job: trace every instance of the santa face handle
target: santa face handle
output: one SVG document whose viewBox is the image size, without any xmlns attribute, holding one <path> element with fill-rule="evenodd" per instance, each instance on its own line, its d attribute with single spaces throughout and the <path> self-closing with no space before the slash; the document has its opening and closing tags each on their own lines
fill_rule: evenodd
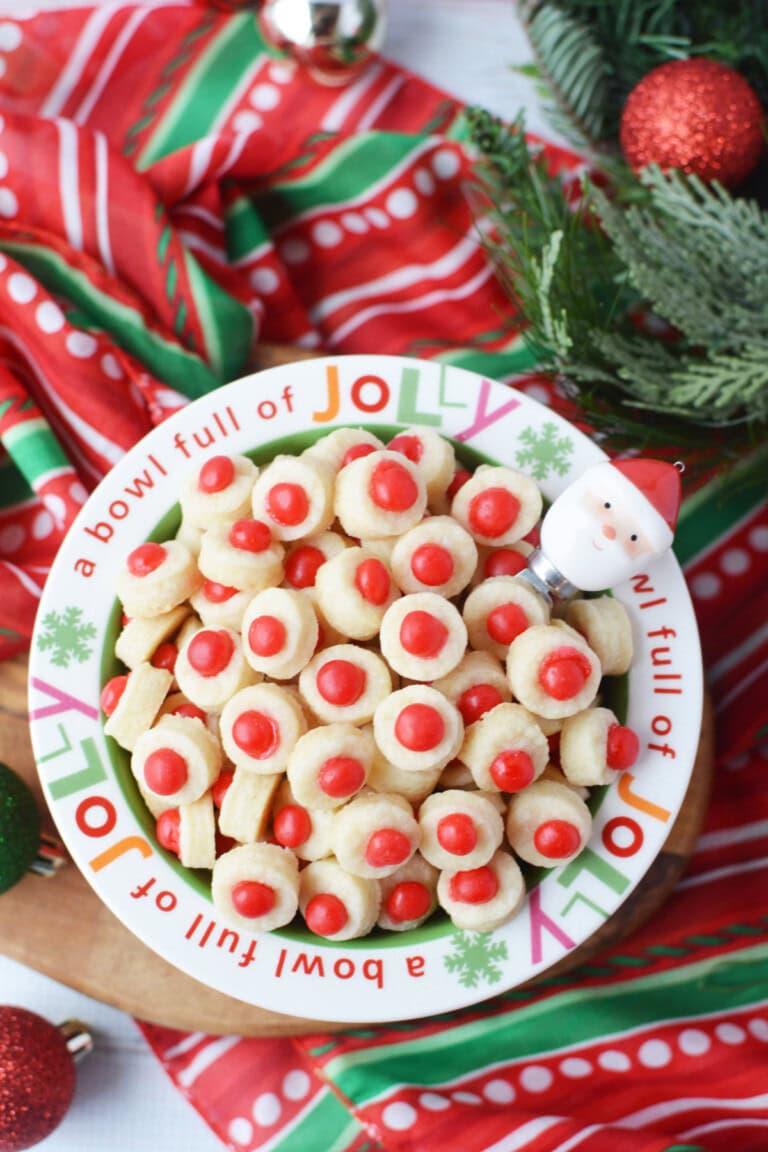
<svg viewBox="0 0 768 1152">
<path fill-rule="evenodd" d="M 555 500 L 542 521 L 540 547 L 529 556 L 527 572 L 521 574 L 548 597 L 567 598 L 579 590 L 586 592 L 606 590 L 622 582 L 671 547 L 681 499 L 680 472 L 676 466 L 655 460 L 637 458 L 597 464 L 589 468 Z"/>
</svg>

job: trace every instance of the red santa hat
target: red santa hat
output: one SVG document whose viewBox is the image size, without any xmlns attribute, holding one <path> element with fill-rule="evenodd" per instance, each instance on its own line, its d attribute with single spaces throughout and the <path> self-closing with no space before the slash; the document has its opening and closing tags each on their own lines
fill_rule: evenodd
<svg viewBox="0 0 768 1152">
<path fill-rule="evenodd" d="M 635 485 L 664 520 L 673 533 L 675 529 L 681 500 L 681 489 L 680 472 L 674 465 L 657 460 L 642 458 L 633 458 L 611 461 L 613 466 Z"/>
</svg>

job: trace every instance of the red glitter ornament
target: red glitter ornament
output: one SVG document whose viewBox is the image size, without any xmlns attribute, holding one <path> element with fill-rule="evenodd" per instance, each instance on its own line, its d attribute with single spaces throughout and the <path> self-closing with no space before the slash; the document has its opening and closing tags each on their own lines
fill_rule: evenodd
<svg viewBox="0 0 768 1152">
<path fill-rule="evenodd" d="M 624 157 L 635 172 L 652 163 L 664 169 L 677 168 L 708 181 L 716 180 L 729 188 L 735 188 L 747 178 L 757 164 L 764 148 L 763 125 L 765 115 L 757 95 L 747 81 L 734 69 L 705 57 L 663 63 L 646 75 L 630 94 L 622 114 L 620 140 Z"/>
</svg>

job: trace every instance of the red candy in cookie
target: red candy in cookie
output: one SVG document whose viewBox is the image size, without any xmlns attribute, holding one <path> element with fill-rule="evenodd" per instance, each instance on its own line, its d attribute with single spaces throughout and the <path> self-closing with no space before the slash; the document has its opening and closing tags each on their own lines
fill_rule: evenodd
<svg viewBox="0 0 768 1152">
<path fill-rule="evenodd" d="M 158 841 L 162 847 L 178 856 L 180 851 L 180 813 L 177 807 L 163 812 L 156 820 L 156 834 Z"/>
<path fill-rule="evenodd" d="M 490 487 L 478 493 L 470 502 L 468 519 L 471 529 L 479 535 L 493 539 L 504 535 L 513 525 L 519 514 L 521 502 L 505 487 Z"/>
<path fill-rule="evenodd" d="M 364 782 L 366 773 L 364 768 L 360 761 L 353 757 L 347 756 L 338 756 L 330 758 L 323 763 L 318 774 L 318 784 L 322 791 L 335 799 L 345 798 L 351 796 L 358 791 Z"/>
<path fill-rule="evenodd" d="M 383 563 L 374 557 L 363 561 L 358 565 L 354 579 L 355 586 L 363 598 L 370 603 L 378 606 L 384 604 L 390 594 L 391 582 L 389 574 Z"/>
<path fill-rule="evenodd" d="M 284 647 L 286 640 L 286 628 L 282 621 L 273 615 L 262 615 L 252 621 L 248 630 L 248 643 L 255 654 L 264 657 L 270 657 L 278 654 Z"/>
<path fill-rule="evenodd" d="M 278 746 L 280 738 L 279 728 L 271 717 L 263 713 L 253 710 L 248 710 L 241 713 L 234 721 L 232 731 L 234 742 L 241 750 L 254 759 L 260 760 L 272 755 Z"/>
<path fill-rule="evenodd" d="M 306 842 L 312 834 L 312 821 L 310 815 L 302 805 L 290 804 L 282 808 L 275 817 L 273 824 L 275 840 L 284 847 L 295 848 Z"/>
<path fill-rule="evenodd" d="M 445 725 L 442 717 L 437 710 L 429 705 L 414 702 L 402 709 L 395 722 L 395 734 L 399 742 L 410 751 L 422 752 L 431 750 L 439 745 L 445 734 Z"/>
<path fill-rule="evenodd" d="M 187 650 L 187 656 L 190 666 L 200 675 L 207 678 L 218 676 L 228 666 L 234 651 L 234 644 L 232 638 L 228 632 L 224 630 L 203 629 L 196 634 L 189 643 Z"/>
<path fill-rule="evenodd" d="M 540 824 L 534 834 L 534 846 L 542 855 L 555 860 L 571 856 L 580 848 L 581 836 L 577 827 L 568 821 L 559 819 L 553 819 Z"/>
<path fill-rule="evenodd" d="M 408 837 L 398 829 L 392 828 L 381 828 L 372 834 L 368 841 L 365 852 L 365 859 L 372 867 L 379 868 L 399 865 L 408 859 L 411 854 L 411 845 Z"/>
<path fill-rule="evenodd" d="M 508 792 L 518 792 L 531 783 L 535 775 L 535 768 L 531 757 L 527 752 L 519 750 L 505 750 L 498 754 L 491 763 L 490 774 L 494 782 L 501 791 Z"/>
<path fill-rule="evenodd" d="M 201 468 L 198 477 L 198 487 L 200 491 L 210 494 L 222 491 L 231 484 L 235 474 L 234 462 L 228 457 L 223 455 L 210 458 Z"/>
<path fill-rule="evenodd" d="M 463 903 L 474 904 L 486 903 L 494 898 L 498 891 L 498 878 L 491 867 L 485 865 L 474 869 L 456 872 L 451 878 L 449 885 L 449 893 L 452 900 Z"/>
<path fill-rule="evenodd" d="M 396 885 L 392 890 L 384 903 L 387 913 L 392 921 L 399 923 L 405 923 L 419 919 L 427 914 L 431 905 L 431 894 L 425 885 L 416 881 L 405 881 Z"/>
<path fill-rule="evenodd" d="M 237 589 L 233 587 L 229 587 L 215 581 L 205 580 L 202 589 L 202 593 L 206 599 L 215 604 L 225 603 L 237 594 Z"/>
<path fill-rule="evenodd" d="M 548 695 L 557 700 L 567 700 L 578 695 L 591 675 L 592 667 L 588 658 L 576 648 L 568 646 L 562 646 L 547 654 L 539 664 L 538 680 L 541 687 Z"/>
<path fill-rule="evenodd" d="M 429 612 L 417 610 L 408 613 L 403 619 L 400 629 L 400 641 L 404 649 L 412 655 L 424 658 L 434 657 L 442 651 L 448 639 L 449 633 L 447 627 L 438 619 Z"/>
<path fill-rule="evenodd" d="M 459 856 L 466 855 L 474 850 L 478 842 L 477 831 L 471 817 L 464 813 L 454 813 L 440 819 L 437 828 L 437 838 L 441 847 L 446 851 Z"/>
<path fill-rule="evenodd" d="M 251 880 L 245 880 L 237 883 L 233 888 L 231 894 L 232 903 L 236 911 L 242 916 L 249 918 L 255 918 L 265 915 L 273 909 L 276 901 L 275 892 L 270 885 Z"/>
<path fill-rule="evenodd" d="M 100 701 L 101 709 L 107 717 L 111 716 L 116 708 L 125 690 L 128 680 L 128 674 L 114 677 L 107 682 L 104 687 L 101 694 Z"/>
<path fill-rule="evenodd" d="M 609 768 L 618 771 L 627 769 L 635 765 L 639 752 L 639 742 L 637 734 L 631 728 L 617 724 L 612 724 L 608 730 L 606 763 Z"/>
<path fill-rule="evenodd" d="M 490 553 L 486 558 L 483 569 L 484 579 L 499 576 L 513 576 L 518 574 L 527 567 L 527 559 L 522 553 L 512 548 L 500 548 Z"/>
<path fill-rule="evenodd" d="M 528 627 L 530 622 L 523 609 L 517 603 L 509 602 L 498 606 L 491 611 L 487 617 L 486 626 L 488 633 L 494 641 L 501 644 L 508 645 L 523 631 Z"/>
<path fill-rule="evenodd" d="M 348 915 L 346 907 L 339 898 L 329 893 L 325 893 L 314 896 L 308 903 L 304 915 L 305 920 L 311 931 L 318 935 L 326 937 L 334 936 L 342 930 L 348 921 Z"/>
<path fill-rule="evenodd" d="M 283 482 L 274 485 L 267 493 L 266 502 L 266 507 L 269 514 L 276 523 L 282 526 L 295 526 L 301 523 L 306 519 L 309 509 L 309 499 L 303 486 L 295 483 Z"/>
<path fill-rule="evenodd" d="M 216 808 L 220 809 L 228 790 L 232 783 L 234 776 L 234 770 L 230 769 L 223 770 L 217 779 L 214 783 L 211 790 L 213 803 Z"/>
<path fill-rule="evenodd" d="M 137 577 L 145 577 L 155 571 L 165 560 L 167 553 L 165 548 L 159 544 L 150 542 L 141 545 L 132 551 L 127 558 L 127 566 L 130 573 Z"/>
<path fill-rule="evenodd" d="M 459 490 L 471 479 L 472 473 L 465 469 L 461 469 L 456 472 L 449 485 L 447 491 L 448 498 L 452 500 Z"/>
<path fill-rule="evenodd" d="M 360 443 L 352 446 L 346 450 L 342 459 L 341 468 L 355 460 L 369 455 L 376 450 L 374 444 L 364 443 Z"/>
<path fill-rule="evenodd" d="M 314 586 L 318 569 L 326 562 L 326 556 L 319 548 L 309 545 L 303 545 L 291 553 L 286 560 L 285 569 L 285 580 L 292 588 L 301 589 Z"/>
<path fill-rule="evenodd" d="M 163 796 L 172 795 L 181 790 L 188 780 L 188 768 L 184 757 L 170 748 L 159 748 L 147 756 L 144 765 L 144 777 L 147 785 L 155 794 Z"/>
<path fill-rule="evenodd" d="M 399 451 L 404 455 L 413 463 L 418 464 L 422 457 L 424 449 L 422 443 L 418 437 L 404 433 L 397 436 L 388 444 L 388 449 L 392 451 Z"/>
<path fill-rule="evenodd" d="M 472 686 L 463 692 L 459 697 L 456 703 L 466 726 L 473 723 L 499 704 L 503 702 L 503 697 L 496 686 L 481 683 Z"/>
<path fill-rule="evenodd" d="M 423 584 L 431 587 L 435 587 L 447 583 L 453 574 L 454 570 L 454 562 L 451 553 L 445 548 L 436 544 L 424 544 L 415 550 L 411 559 L 411 570 L 415 578 Z"/>
<path fill-rule="evenodd" d="M 253 519 L 242 519 L 234 522 L 229 531 L 228 537 L 231 545 L 235 548 L 248 552 L 259 553 L 268 549 L 272 541 L 272 537 L 268 526 L 261 521 Z"/>
<path fill-rule="evenodd" d="M 364 694 L 366 683 L 366 674 L 363 668 L 347 660 L 330 660 L 321 667 L 317 674 L 316 680 L 319 693 L 328 703 L 343 707 L 354 703 Z"/>
<path fill-rule="evenodd" d="M 164 669 L 173 673 L 178 655 L 178 649 L 176 645 L 170 642 L 166 642 L 158 646 L 152 658 L 151 662 L 154 667 Z"/>
<path fill-rule="evenodd" d="M 406 468 L 392 460 L 383 460 L 375 467 L 370 483 L 370 497 L 378 507 L 391 512 L 404 512 L 411 508 L 417 501 L 419 494 L 418 487 L 411 474 Z"/>
</svg>

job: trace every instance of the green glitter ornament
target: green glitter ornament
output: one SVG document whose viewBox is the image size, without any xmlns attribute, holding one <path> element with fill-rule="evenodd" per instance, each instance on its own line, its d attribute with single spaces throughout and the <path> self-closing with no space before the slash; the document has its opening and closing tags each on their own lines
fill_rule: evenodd
<svg viewBox="0 0 768 1152">
<path fill-rule="evenodd" d="M 41 836 L 40 817 L 33 795 L 23 780 L 5 764 L 0 763 L 0 895 L 15 885 L 29 869 L 38 854 Z"/>
</svg>

